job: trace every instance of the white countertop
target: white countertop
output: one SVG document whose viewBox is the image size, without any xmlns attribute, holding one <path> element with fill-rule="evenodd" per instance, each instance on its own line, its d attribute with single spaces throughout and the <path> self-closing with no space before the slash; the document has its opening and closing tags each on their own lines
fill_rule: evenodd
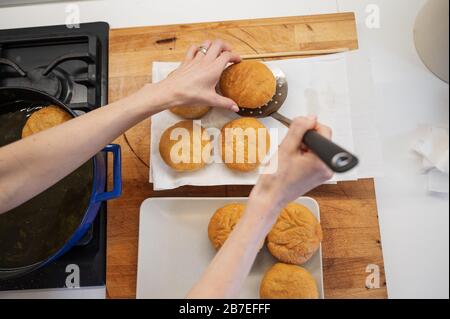
<svg viewBox="0 0 450 319">
<path fill-rule="evenodd" d="M 449 86 L 432 75 L 422 63 L 415 50 L 413 40 L 413 26 L 415 18 L 424 0 L 277 0 L 230 0 L 221 2 L 198 0 L 127 0 L 96 0 L 16 7 L 0 8 L 0 29 L 57 24 L 65 24 L 67 11 L 74 12 L 73 4 L 79 4 L 80 22 L 107 21 L 114 28 L 132 26 L 199 22 L 352 11 L 356 12 L 360 30 L 371 53 L 377 102 L 377 118 L 382 140 L 385 162 L 385 177 L 376 179 L 376 189 L 389 296 L 393 298 L 449 298 L 449 199 L 447 195 L 443 196 L 428 194 L 426 187 L 426 178 L 419 173 L 420 163 L 410 150 L 416 127 L 420 124 L 438 124 L 448 126 L 449 118 Z M 377 29 L 366 29 L 365 22 L 367 4 L 377 4 L 381 11 L 381 27 Z"/>
</svg>

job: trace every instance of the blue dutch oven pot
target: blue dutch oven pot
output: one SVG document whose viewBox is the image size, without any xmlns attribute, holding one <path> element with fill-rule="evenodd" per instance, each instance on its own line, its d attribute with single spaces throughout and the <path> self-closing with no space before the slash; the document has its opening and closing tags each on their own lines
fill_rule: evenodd
<svg viewBox="0 0 450 319">
<path fill-rule="evenodd" d="M 121 195 L 122 189 L 121 164 L 121 153 L 120 146 L 115 144 L 109 144 L 99 153 L 92 158 L 93 164 L 93 169 L 92 190 L 88 206 L 85 211 L 82 221 L 66 242 L 61 244 L 61 247 L 54 253 L 43 260 L 33 264 L 17 268 L 3 268 L 0 264 L 0 280 L 18 277 L 44 266 L 60 257 L 78 243 L 89 229 L 97 215 L 102 202 L 117 198 Z M 45 105 L 54 104 L 64 109 L 76 118 L 77 114 L 61 102 L 49 95 L 40 91 L 22 88 L 0 88 L 0 109 L 14 101 L 20 100 L 31 101 Z M 113 160 L 113 189 L 107 192 L 105 188 L 107 177 L 105 155 L 111 152 Z"/>
</svg>

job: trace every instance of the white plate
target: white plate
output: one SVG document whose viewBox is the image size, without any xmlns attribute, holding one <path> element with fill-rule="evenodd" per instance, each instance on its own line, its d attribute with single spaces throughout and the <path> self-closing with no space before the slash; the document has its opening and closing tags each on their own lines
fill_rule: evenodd
<svg viewBox="0 0 450 319">
<path fill-rule="evenodd" d="M 145 200 L 141 206 L 140 215 L 139 244 L 137 287 L 137 298 L 184 298 L 190 289 L 197 281 L 216 253 L 208 238 L 207 230 L 209 221 L 214 212 L 220 207 L 233 202 L 246 202 L 248 198 L 156 198 Z M 277 262 L 264 247 L 259 254 L 247 279 L 240 294 L 240 298 L 259 299 L 259 287 L 263 276 L 268 269 Z M 322 248 L 303 266 L 310 271 L 317 282 L 320 298 L 323 298 Z M 315 216 L 320 220 L 319 206 L 313 198 L 303 197 L 295 201 L 310 209 Z"/>
</svg>

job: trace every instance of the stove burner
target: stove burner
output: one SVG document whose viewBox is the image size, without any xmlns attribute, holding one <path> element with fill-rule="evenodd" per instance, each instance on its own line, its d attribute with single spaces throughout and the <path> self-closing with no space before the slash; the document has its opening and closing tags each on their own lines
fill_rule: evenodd
<svg viewBox="0 0 450 319">
<path fill-rule="evenodd" d="M 0 87 L 13 87 L 35 88 L 53 95 L 60 100 L 78 114 L 86 113 L 108 103 L 108 46 L 109 26 L 105 23 L 80 24 L 80 28 L 68 29 L 65 25 L 33 28 L 6 30 L 0 30 Z M 67 273 L 68 265 L 78 265 L 80 277 L 80 288 L 105 286 L 106 276 L 106 224 L 107 204 L 103 203 L 93 226 L 75 247 L 52 263 L 23 277 L 12 280 L 0 280 L 0 298 L 10 294 L 2 295 L 2 291 L 33 290 L 40 296 L 40 292 L 55 288 L 60 289 L 67 287 L 67 279 L 73 274 Z M 105 166 L 107 162 L 105 157 Z"/>
<path fill-rule="evenodd" d="M 8 79 L 8 85 L 10 86 L 27 87 L 39 90 L 45 92 L 50 95 L 55 97 L 62 102 L 65 103 L 69 102 L 72 96 L 73 88 L 73 83 L 68 74 L 63 69 L 56 68 L 46 76 L 44 75 L 45 67 L 39 67 L 27 73 L 25 77 L 17 77 Z"/>
<path fill-rule="evenodd" d="M 95 72 L 89 72 L 85 75 L 72 77 L 63 69 L 58 66 L 66 62 L 76 60 L 85 62 L 88 66 L 88 72 L 91 64 L 95 63 L 95 58 L 88 52 L 86 53 L 71 53 L 60 56 L 55 59 L 47 66 L 38 67 L 30 71 L 26 72 L 16 63 L 6 58 L 0 58 L 0 65 L 5 65 L 12 68 L 18 76 L 10 77 L 4 80 L 1 84 L 8 86 L 25 87 L 36 89 L 45 92 L 50 95 L 55 97 L 62 102 L 68 104 L 71 100 L 73 95 L 74 83 L 78 83 L 83 85 L 90 86 L 95 85 L 97 79 Z M 90 101 L 87 101 L 89 106 Z"/>
<path fill-rule="evenodd" d="M 22 76 L 26 76 L 26 74 L 17 64 L 10 60 L 4 58 L 0 58 L 0 64 L 3 64 L 11 67 L 18 73 Z"/>
</svg>

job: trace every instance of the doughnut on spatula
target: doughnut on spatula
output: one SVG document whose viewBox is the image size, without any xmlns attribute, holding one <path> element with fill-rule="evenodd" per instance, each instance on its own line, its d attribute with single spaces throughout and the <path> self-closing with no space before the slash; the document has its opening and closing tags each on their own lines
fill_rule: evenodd
<svg viewBox="0 0 450 319">
<path fill-rule="evenodd" d="M 331 141 L 325 138 L 315 131 L 310 130 L 305 134 L 302 142 L 313 152 L 333 171 L 339 173 L 344 173 L 354 168 L 358 163 L 358 158 L 354 155 Z M 286 77 L 282 70 L 275 67 L 270 67 L 276 79 L 277 86 L 275 95 L 267 104 L 257 109 L 241 108 L 238 114 L 245 117 L 254 117 L 259 118 L 271 116 L 286 126 L 289 127 L 292 122 L 292 120 L 277 112 L 286 100 L 288 92 L 288 85 Z"/>
</svg>

